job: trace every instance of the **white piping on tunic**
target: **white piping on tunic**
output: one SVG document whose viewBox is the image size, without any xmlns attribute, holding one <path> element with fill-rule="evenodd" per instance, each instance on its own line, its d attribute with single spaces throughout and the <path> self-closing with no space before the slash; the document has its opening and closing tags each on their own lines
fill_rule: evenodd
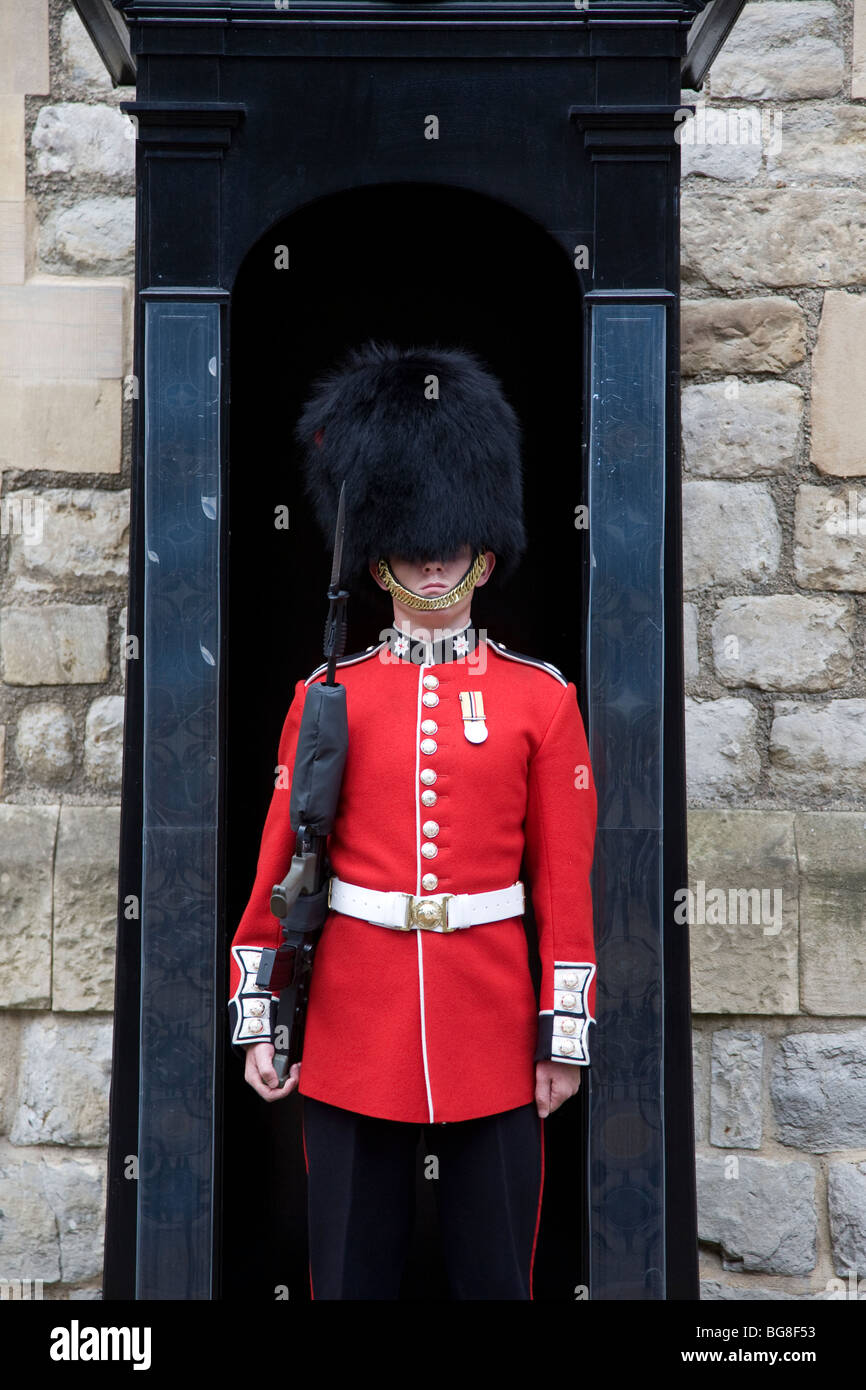
<svg viewBox="0 0 866 1390">
<path fill-rule="evenodd" d="M 415 766 L 416 853 L 416 884 L 415 895 L 420 897 L 422 868 L 421 843 L 420 760 L 421 720 L 424 709 L 422 704 L 423 682 L 423 674 L 432 664 L 423 663 L 419 666 L 415 750 L 416 759 Z M 434 1123 L 434 1112 L 427 1054 L 423 963 L 422 930 L 416 930 L 419 979 L 419 992 L 422 1054 L 430 1123 Z"/>
<path fill-rule="evenodd" d="M 337 662 L 337 669 L 355 664 L 368 659 L 380 651 L 386 645 L 385 640 L 377 645 L 369 648 L 363 653 L 350 658 L 340 658 Z M 306 687 L 321 674 L 327 670 L 328 663 L 324 661 L 305 681 Z"/>
<path fill-rule="evenodd" d="M 491 640 L 490 644 L 498 655 L 521 664 L 532 666 L 545 671 L 556 679 L 562 686 L 567 686 L 568 682 L 559 670 L 550 664 L 541 660 L 527 657 L 514 653 L 504 648 L 502 644 Z"/>
</svg>

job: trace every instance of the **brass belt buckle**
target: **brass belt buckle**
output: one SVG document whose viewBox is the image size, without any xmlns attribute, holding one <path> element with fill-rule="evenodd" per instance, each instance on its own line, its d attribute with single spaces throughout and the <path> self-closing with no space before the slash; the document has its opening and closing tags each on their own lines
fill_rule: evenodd
<svg viewBox="0 0 866 1390">
<path fill-rule="evenodd" d="M 416 898 L 409 896 L 407 906 L 406 923 L 403 930 L 408 930 L 413 927 L 423 930 L 439 930 L 443 933 L 450 933 L 457 929 L 448 924 L 448 902 L 453 895 L 447 893 L 440 902 L 430 898 Z"/>
</svg>

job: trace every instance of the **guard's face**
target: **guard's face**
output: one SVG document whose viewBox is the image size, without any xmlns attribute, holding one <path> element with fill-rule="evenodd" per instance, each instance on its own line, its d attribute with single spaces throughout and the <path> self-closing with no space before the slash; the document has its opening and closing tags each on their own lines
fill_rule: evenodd
<svg viewBox="0 0 866 1390">
<path fill-rule="evenodd" d="M 428 598 L 432 598 L 447 592 L 459 582 L 468 570 L 474 557 L 471 547 L 467 544 L 451 557 L 430 559 L 420 563 L 397 556 L 390 556 L 388 562 L 392 573 L 399 583 L 413 592 Z"/>
</svg>

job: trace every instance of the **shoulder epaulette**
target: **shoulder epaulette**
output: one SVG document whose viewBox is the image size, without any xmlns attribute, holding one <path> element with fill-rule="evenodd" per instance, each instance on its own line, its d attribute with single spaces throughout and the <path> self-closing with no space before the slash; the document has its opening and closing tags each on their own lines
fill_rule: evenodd
<svg viewBox="0 0 866 1390">
<path fill-rule="evenodd" d="M 336 664 L 338 669 L 360 663 L 374 655 L 385 645 L 385 641 L 367 648 L 362 652 L 341 657 Z M 304 682 L 306 687 L 327 669 L 327 663 L 323 661 Z"/>
<path fill-rule="evenodd" d="M 519 663 L 535 667 L 547 673 L 564 686 L 568 686 L 568 680 L 559 669 L 549 663 L 533 657 L 511 650 L 502 643 L 488 639 L 490 644 L 499 655 Z"/>
</svg>

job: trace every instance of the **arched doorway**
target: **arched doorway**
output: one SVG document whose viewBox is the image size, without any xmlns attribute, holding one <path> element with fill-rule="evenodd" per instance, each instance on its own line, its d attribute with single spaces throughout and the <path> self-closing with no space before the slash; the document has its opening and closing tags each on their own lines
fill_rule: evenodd
<svg viewBox="0 0 866 1390">
<path fill-rule="evenodd" d="M 576 526 L 575 510 L 584 500 L 581 437 L 583 325 L 578 280 L 568 255 L 539 225 L 507 205 L 454 186 L 402 183 L 357 188 L 313 202 L 273 227 L 251 249 L 238 274 L 232 296 L 228 496 L 225 864 L 226 950 L 251 888 L 277 742 L 294 683 L 318 665 L 330 562 L 301 489 L 291 431 L 312 379 L 351 346 L 376 337 L 406 345 L 436 343 L 471 347 L 494 368 L 523 424 L 528 554 L 517 578 L 480 590 L 472 615 L 495 639 L 559 665 L 582 695 L 586 531 Z M 303 1161 L 298 1100 L 267 1107 L 244 1085 L 237 1061 L 226 1064 L 222 1293 L 226 1298 L 307 1299 Z M 585 1278 L 583 1138 L 586 1094 L 547 1121 L 545 1200 L 536 1263 L 535 1298 L 569 1300 Z M 437 1254 L 432 1196 L 419 1158 L 419 1229 L 404 1288 L 404 1298 L 448 1298 Z M 348 651 L 368 646 L 388 620 L 388 607 L 372 584 L 351 596 Z M 288 529 L 274 525 L 278 508 L 289 508 Z"/>
</svg>

